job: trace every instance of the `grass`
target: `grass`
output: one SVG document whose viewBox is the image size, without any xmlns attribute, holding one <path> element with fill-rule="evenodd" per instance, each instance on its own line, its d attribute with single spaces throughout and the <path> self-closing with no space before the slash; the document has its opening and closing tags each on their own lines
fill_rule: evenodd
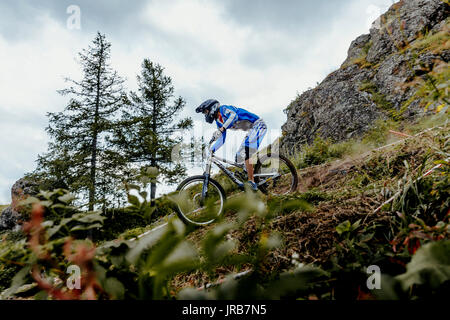
<svg viewBox="0 0 450 320">
<path fill-rule="evenodd" d="M 428 128 L 431 128 L 445 125 L 449 120 L 448 113 L 438 113 L 432 115 L 410 124 L 409 127 L 411 134 L 416 134 L 425 130 Z"/>
<path fill-rule="evenodd" d="M 126 230 L 126 231 L 121 234 L 118 238 L 119 239 L 123 239 L 128 240 L 133 238 L 137 238 L 138 236 L 143 234 L 148 231 L 157 227 L 165 223 L 168 219 L 162 218 L 154 223 L 153 223 L 146 226 L 138 227 Z"/>
<path fill-rule="evenodd" d="M 448 30 L 443 30 L 436 33 L 425 34 L 424 36 L 418 38 L 410 44 L 409 49 L 416 50 L 420 53 L 427 52 L 432 52 L 436 54 L 440 53 L 446 50 L 450 49 L 450 38 L 448 35 Z M 448 29 L 449 24 L 447 24 L 444 28 Z"/>
<path fill-rule="evenodd" d="M 3 210 L 4 209 L 10 205 L 0 205 L 0 215 Z"/>
<path fill-rule="evenodd" d="M 409 100 L 405 102 L 401 108 L 402 110 L 407 108 L 413 101 L 420 99 L 422 105 L 426 111 L 432 111 L 433 107 L 437 112 L 437 108 L 441 105 L 447 105 L 450 98 L 448 87 L 450 82 L 450 70 L 445 62 L 435 66 L 433 70 L 426 74 L 425 80 L 419 77 L 416 77 L 414 83 L 419 87 L 415 93 Z"/>
<path fill-rule="evenodd" d="M 391 120 L 377 120 L 369 131 L 368 130 L 362 139 L 362 144 L 363 144 L 369 147 L 379 147 L 387 143 L 389 136 L 389 130 L 394 128 L 394 130 L 398 128 L 398 123 Z"/>
<path fill-rule="evenodd" d="M 391 119 L 383 120 L 382 119 L 375 121 L 372 127 L 360 138 L 337 143 L 333 143 L 330 139 L 324 139 L 318 136 L 311 145 L 303 145 L 297 153 L 289 158 L 298 169 L 302 169 L 336 160 L 359 155 L 370 150 L 390 143 L 402 139 L 388 131 L 395 130 L 411 135 L 418 133 L 432 127 L 441 126 L 448 122 L 448 112 L 440 112 L 442 113 L 433 114 L 417 119 L 412 122 L 398 122 Z M 370 88 L 370 83 L 365 85 Z"/>
<path fill-rule="evenodd" d="M 301 149 L 301 151 L 291 158 L 295 166 L 300 169 L 315 165 L 318 165 L 334 159 L 338 159 L 342 157 L 350 152 L 353 141 L 350 141 L 338 143 L 334 143 L 329 139 L 324 139 L 318 136 L 311 145 L 304 145 Z"/>
</svg>

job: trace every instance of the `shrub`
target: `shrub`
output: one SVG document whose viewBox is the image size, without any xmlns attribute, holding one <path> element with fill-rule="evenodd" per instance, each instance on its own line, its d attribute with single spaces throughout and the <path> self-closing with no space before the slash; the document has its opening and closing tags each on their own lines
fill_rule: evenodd
<svg viewBox="0 0 450 320">
<path fill-rule="evenodd" d="M 170 282 L 176 275 L 197 270 L 211 274 L 215 273 L 216 268 L 233 265 L 240 266 L 245 263 L 251 270 L 245 278 L 224 289 L 214 290 L 204 294 L 194 290 L 185 290 L 177 297 L 182 298 L 219 298 L 224 295 L 231 298 L 278 298 L 292 294 L 297 295 L 308 287 L 309 282 L 324 275 L 320 269 L 309 267 L 298 268 L 293 272 L 279 274 L 267 274 L 263 268 L 263 264 L 271 250 L 280 245 L 279 237 L 266 229 L 272 216 L 254 193 L 246 193 L 243 197 L 235 198 L 227 204 L 227 210 L 237 210 L 238 221 L 233 223 L 219 223 L 204 236 L 198 251 L 186 238 L 194 229 L 185 227 L 183 223 L 176 219 L 170 220 L 165 229 L 158 233 L 151 233 L 133 242 L 119 240 L 108 242 L 97 248 L 88 237 L 90 230 L 97 229 L 104 219 L 98 212 L 78 213 L 69 218 L 61 219 L 58 224 L 50 220 L 45 220 L 44 212 L 53 207 L 53 200 L 42 202 L 37 199 L 33 202 L 30 221 L 23 227 L 28 238 L 14 244 L 3 242 L 0 251 L 1 270 L 6 278 L 1 279 L 3 286 L 8 286 L 8 279 L 15 273 L 9 288 L 1 293 L 0 298 L 16 297 L 20 293 L 36 299 L 160 299 L 176 298 L 175 292 L 170 290 Z M 231 231 L 242 228 L 251 217 L 257 217 L 258 224 L 256 242 L 252 242 L 252 252 L 248 254 L 239 254 L 234 251 L 236 243 L 226 237 Z M 69 275 L 65 272 L 70 265 L 78 265 L 81 269 L 80 289 L 69 290 L 65 285 Z M 130 210 L 138 210 L 141 215 L 145 216 L 152 212 L 147 205 L 148 203 L 130 195 Z M 72 212 L 73 208 L 62 204 L 58 206 L 61 214 L 67 217 L 67 212 Z M 19 265 L 19 272 L 13 267 Z"/>
</svg>

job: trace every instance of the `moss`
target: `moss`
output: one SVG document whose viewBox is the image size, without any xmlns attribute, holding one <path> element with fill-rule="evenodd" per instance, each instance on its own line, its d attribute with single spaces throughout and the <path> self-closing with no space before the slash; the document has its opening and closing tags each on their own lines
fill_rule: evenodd
<svg viewBox="0 0 450 320">
<path fill-rule="evenodd" d="M 135 238 L 151 229 L 155 228 L 155 226 L 153 225 L 145 227 L 138 227 L 130 229 L 127 230 L 118 236 L 118 239 L 130 239 Z"/>
</svg>

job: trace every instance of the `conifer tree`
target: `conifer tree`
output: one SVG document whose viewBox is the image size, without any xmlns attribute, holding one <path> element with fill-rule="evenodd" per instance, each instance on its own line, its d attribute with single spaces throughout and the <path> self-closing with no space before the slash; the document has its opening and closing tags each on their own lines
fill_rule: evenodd
<svg viewBox="0 0 450 320">
<path fill-rule="evenodd" d="M 143 169 L 153 167 L 158 169 L 159 175 L 166 183 L 175 183 L 180 176 L 185 175 L 186 167 L 181 164 L 173 164 L 171 157 L 173 148 L 183 140 L 179 134 L 193 126 L 190 118 L 179 119 L 179 115 L 185 105 L 185 101 L 180 97 L 174 99 L 174 89 L 171 78 L 164 74 L 164 68 L 148 59 L 143 60 L 141 73 L 137 76 L 138 92 L 130 92 L 129 99 L 129 108 L 123 113 L 121 122 L 116 128 L 115 138 L 113 142 L 119 145 L 127 162 Z M 150 184 L 150 197 L 152 204 L 156 194 L 156 183 L 154 179 Z"/>
<path fill-rule="evenodd" d="M 102 202 L 111 191 L 106 186 L 111 177 L 111 172 L 116 172 L 115 167 L 125 166 L 106 139 L 112 130 L 116 115 L 126 99 L 122 85 L 124 81 L 112 68 L 109 63 L 111 46 L 103 34 L 98 33 L 90 46 L 79 53 L 79 62 L 82 68 L 83 76 L 81 80 L 77 81 L 68 78 L 65 80 L 71 84 L 68 88 L 58 91 L 61 95 L 67 95 L 71 97 L 70 101 L 62 112 L 48 113 L 49 125 L 46 129 L 52 140 L 49 145 L 47 153 L 38 157 L 38 167 L 36 171 L 48 181 L 53 179 L 55 183 L 65 185 L 73 192 L 85 194 L 88 199 L 89 210 L 93 210 L 96 202 Z M 100 189 L 97 184 L 99 180 L 104 182 Z M 102 199 L 97 197 L 98 188 Z"/>
</svg>

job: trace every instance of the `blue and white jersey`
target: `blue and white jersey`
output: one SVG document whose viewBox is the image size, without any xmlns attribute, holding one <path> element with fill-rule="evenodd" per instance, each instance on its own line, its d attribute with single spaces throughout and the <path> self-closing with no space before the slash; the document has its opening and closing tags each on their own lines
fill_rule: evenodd
<svg viewBox="0 0 450 320">
<path fill-rule="evenodd" d="M 222 105 L 219 109 L 218 118 L 216 119 L 216 123 L 218 128 L 224 127 L 225 129 L 238 130 L 242 130 L 247 131 L 251 129 L 256 120 L 260 119 L 258 116 L 244 109 L 228 105 Z"/>
<path fill-rule="evenodd" d="M 218 128 L 223 127 L 228 130 L 242 130 L 247 131 L 251 130 L 254 126 L 255 122 L 260 119 L 260 117 L 244 109 L 228 105 L 222 105 L 219 109 L 218 116 L 216 120 L 216 124 Z M 226 137 L 226 131 L 224 131 L 221 138 L 218 139 L 211 149 L 215 152 L 218 149 L 224 144 Z"/>
</svg>

